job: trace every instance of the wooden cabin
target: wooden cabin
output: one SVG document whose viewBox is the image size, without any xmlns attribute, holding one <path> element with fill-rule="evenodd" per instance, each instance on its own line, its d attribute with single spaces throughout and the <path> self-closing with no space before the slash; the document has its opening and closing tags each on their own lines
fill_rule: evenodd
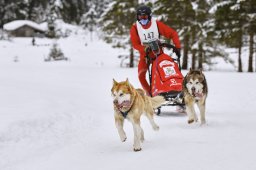
<svg viewBox="0 0 256 170">
<path fill-rule="evenodd" d="M 19 37 L 36 37 L 40 36 L 41 37 L 45 35 L 46 31 L 42 26 L 32 21 L 26 20 L 17 20 L 10 22 L 4 25 L 4 29 L 10 36 Z"/>
</svg>

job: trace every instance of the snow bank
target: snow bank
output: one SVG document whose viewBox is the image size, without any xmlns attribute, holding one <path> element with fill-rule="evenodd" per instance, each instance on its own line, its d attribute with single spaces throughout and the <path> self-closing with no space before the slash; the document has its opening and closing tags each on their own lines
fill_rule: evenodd
<svg viewBox="0 0 256 170">
<path fill-rule="evenodd" d="M 70 61 L 44 62 L 43 56 L 48 54 L 54 40 L 48 39 L 36 39 L 36 46 L 32 46 L 30 38 L 15 38 L 11 41 L 0 41 L 0 109 L 0 170 L 72 170 L 100 170 L 104 169 L 119 170 L 139 170 L 144 169 L 153 170 L 157 169 L 194 170 L 230 170 L 256 170 L 256 164 L 254 156 L 256 139 L 255 133 L 256 125 L 255 103 L 256 99 L 255 86 L 256 80 L 254 74 L 245 73 L 239 74 L 235 72 L 205 72 L 209 89 L 209 95 L 206 103 L 206 116 L 207 124 L 201 127 L 198 123 L 191 125 L 187 125 L 187 115 L 175 113 L 175 107 L 164 107 L 161 116 L 155 116 L 156 123 L 160 126 L 160 132 L 154 132 L 146 118 L 142 117 L 141 124 L 144 130 L 146 141 L 142 144 L 143 150 L 135 153 L 132 149 L 133 141 L 133 129 L 130 123 L 126 121 L 124 128 L 128 138 L 125 143 L 120 142 L 114 122 L 111 93 L 112 79 L 122 81 L 128 78 L 135 87 L 140 87 L 137 75 L 137 68 L 129 69 L 120 68 L 118 56 L 122 51 L 115 49 L 94 37 L 92 42 L 86 32 L 82 34 L 73 34 L 67 38 L 60 38 L 57 42 Z M 14 56 L 18 56 L 18 62 L 13 61 Z M 188 71 L 183 71 L 184 76 Z"/>
</svg>

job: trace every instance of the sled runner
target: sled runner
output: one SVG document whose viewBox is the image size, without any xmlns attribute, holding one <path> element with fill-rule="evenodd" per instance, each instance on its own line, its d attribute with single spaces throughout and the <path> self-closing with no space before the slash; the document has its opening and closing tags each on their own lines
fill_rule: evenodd
<svg viewBox="0 0 256 170">
<path fill-rule="evenodd" d="M 183 76 L 181 72 L 180 63 L 180 57 L 177 53 L 177 48 L 170 44 L 162 43 L 158 40 L 153 40 L 148 43 L 149 47 L 146 52 L 146 56 L 148 68 L 149 81 L 150 89 L 150 95 L 153 96 L 161 95 L 165 98 L 167 102 L 164 106 L 179 106 L 184 107 L 182 88 Z M 176 53 L 177 59 L 175 59 L 168 55 L 163 52 L 162 47 L 165 47 L 171 49 Z M 157 115 L 161 114 L 161 108 L 157 108 Z"/>
</svg>

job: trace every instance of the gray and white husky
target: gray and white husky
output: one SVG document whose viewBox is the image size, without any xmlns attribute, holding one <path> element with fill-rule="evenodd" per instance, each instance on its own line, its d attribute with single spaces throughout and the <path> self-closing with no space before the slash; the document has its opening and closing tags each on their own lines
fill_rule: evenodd
<svg viewBox="0 0 256 170">
<path fill-rule="evenodd" d="M 205 107 L 208 90 L 206 79 L 204 74 L 203 74 L 201 69 L 199 70 L 194 70 L 190 69 L 190 70 L 185 77 L 183 81 L 183 85 L 184 99 L 186 107 L 186 111 L 188 116 L 188 122 L 189 124 L 197 121 L 198 119 L 195 110 L 194 106 L 195 104 L 198 106 L 200 113 L 200 118 L 201 124 L 205 124 L 206 123 L 205 116 Z"/>
</svg>

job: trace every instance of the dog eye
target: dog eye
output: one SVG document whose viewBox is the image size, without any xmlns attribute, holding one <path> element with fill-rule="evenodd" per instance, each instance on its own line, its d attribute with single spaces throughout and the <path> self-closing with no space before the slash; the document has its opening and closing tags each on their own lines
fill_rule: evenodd
<svg viewBox="0 0 256 170">
<path fill-rule="evenodd" d="M 122 93 L 118 96 L 122 97 L 124 94 Z"/>
<path fill-rule="evenodd" d="M 196 82 L 196 84 L 199 84 L 199 82 Z"/>
<path fill-rule="evenodd" d="M 192 84 L 192 82 L 189 82 L 189 84 Z"/>
</svg>

